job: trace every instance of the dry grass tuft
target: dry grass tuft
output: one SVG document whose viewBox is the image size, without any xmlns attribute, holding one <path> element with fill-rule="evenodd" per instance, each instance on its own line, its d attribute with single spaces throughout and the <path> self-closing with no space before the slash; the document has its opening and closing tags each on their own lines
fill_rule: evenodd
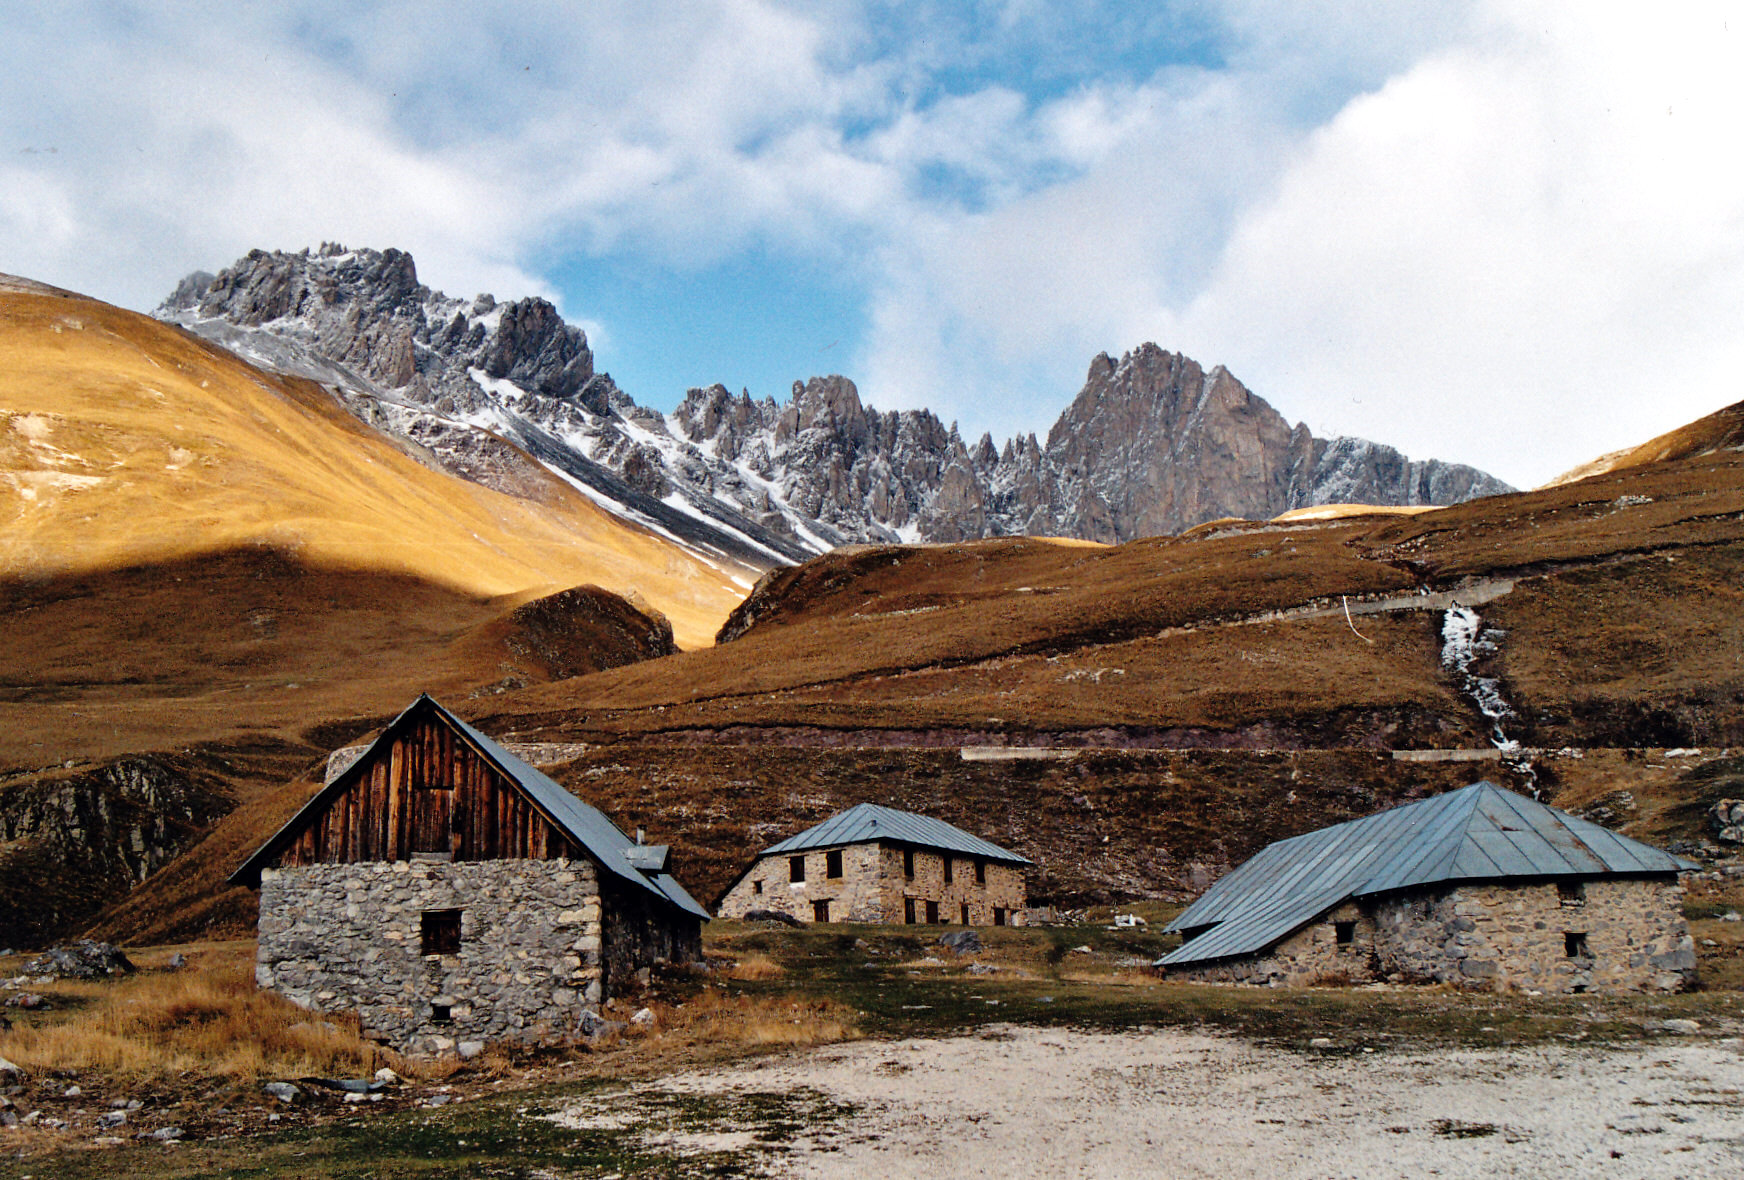
<svg viewBox="0 0 1744 1180">
<path fill-rule="evenodd" d="M 730 1044 L 757 1046 L 809 1046 L 858 1039 L 861 1035 L 849 1009 L 835 1001 L 803 998 L 796 995 L 778 996 L 732 996 L 709 988 L 682 1009 L 672 1011 L 669 1035 L 682 1043 L 719 1045 Z"/>
<path fill-rule="evenodd" d="M 220 946 L 196 956 L 190 966 L 172 974 L 148 970 L 122 979 L 88 982 L 64 981 L 42 989 L 56 1006 L 42 1018 L 0 1034 L 0 1054 L 29 1071 L 48 1069 L 88 1071 L 135 1079 L 170 1078 L 191 1074 L 240 1080 L 307 1075 L 364 1076 L 384 1066 L 406 1073 L 407 1063 L 397 1055 L 361 1038 L 355 1016 L 312 1013 L 254 986 L 249 944 Z"/>
<path fill-rule="evenodd" d="M 786 974 L 786 969 L 768 955 L 760 952 L 748 952 L 738 957 L 735 963 L 725 972 L 727 978 L 744 981 L 766 980 L 780 977 Z"/>
</svg>

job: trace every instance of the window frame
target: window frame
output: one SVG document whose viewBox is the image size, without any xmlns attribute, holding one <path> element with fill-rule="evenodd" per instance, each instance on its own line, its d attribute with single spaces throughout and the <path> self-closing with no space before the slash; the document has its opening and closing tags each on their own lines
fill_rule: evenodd
<svg viewBox="0 0 1744 1180">
<path fill-rule="evenodd" d="M 789 855 L 789 877 L 790 883 L 806 883 L 806 859 L 805 854 Z"/>
<path fill-rule="evenodd" d="M 458 954 L 463 943 L 464 909 L 451 908 L 421 910 L 419 927 L 421 955 L 426 957 Z"/>
</svg>

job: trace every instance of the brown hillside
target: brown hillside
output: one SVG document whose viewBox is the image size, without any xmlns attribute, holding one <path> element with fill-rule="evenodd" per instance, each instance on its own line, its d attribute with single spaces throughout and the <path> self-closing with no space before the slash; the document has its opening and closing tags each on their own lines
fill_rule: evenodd
<svg viewBox="0 0 1744 1180">
<path fill-rule="evenodd" d="M 468 595 L 407 575 L 314 568 L 267 550 L 249 549 L 136 568 L 0 584 L 0 767 L 30 767 L 268 735 L 295 743 L 315 720 L 391 715 L 422 690 L 455 700 L 658 655 L 673 650 L 661 620 L 650 618 L 615 595 L 587 586 L 526 603 Z"/>
<path fill-rule="evenodd" d="M 74 575 L 178 560 L 248 546 L 276 548 L 314 566 L 412 576 L 471 596 L 535 596 L 586 583 L 640 594 L 670 618 L 681 642 L 704 645 L 741 595 L 725 571 L 602 511 L 554 476 L 525 496 L 508 496 L 434 470 L 346 413 L 318 385 L 268 374 L 171 326 L 95 301 L 13 289 L 0 297 L 0 577 Z"/>
<path fill-rule="evenodd" d="M 1548 483 L 1545 487 L 1555 487 L 1597 475 L 1652 463 L 1710 455 L 1722 451 L 1744 449 L 1744 402 L 1739 402 L 1701 419 L 1636 446 L 1609 453 L 1562 474 Z"/>
<path fill-rule="evenodd" d="M 1233 526 L 1103 549 L 1067 549 L 1027 540 L 841 552 L 768 577 L 735 617 L 741 636 L 715 648 L 511 694 L 487 710 L 492 724 L 533 735 L 741 740 L 805 730 L 824 743 L 1071 740 L 1096 744 L 1316 746 L 1482 744 L 1486 728 L 1440 664 L 1442 600 L 1419 592 L 1498 598 L 1480 610 L 1506 628 L 1499 668 L 1527 741 L 1642 745 L 1650 737 L 1691 744 L 1743 742 L 1744 614 L 1737 610 L 1737 555 L 1744 536 L 1744 455 L 1728 453 L 1625 470 L 1564 487 L 1493 498 L 1405 518 Z M 1643 713 L 1680 719 L 1630 734 Z M 1341 612 L 1346 597 L 1356 611 L 1354 631 Z M 1629 657 L 1650 648 L 1662 653 L 1657 662 Z"/>
</svg>

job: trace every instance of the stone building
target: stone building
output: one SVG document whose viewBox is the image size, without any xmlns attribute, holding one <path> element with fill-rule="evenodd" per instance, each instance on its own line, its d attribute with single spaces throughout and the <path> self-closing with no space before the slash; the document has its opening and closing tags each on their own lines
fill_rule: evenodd
<svg viewBox="0 0 1744 1180">
<path fill-rule="evenodd" d="M 1183 934 L 1183 945 L 1157 961 L 1170 977 L 1283 985 L 1341 981 L 1430 981 L 1547 992 L 1676 991 L 1694 980 L 1695 960 L 1677 875 L 1692 864 L 1484 781 L 1459 790 L 1270 845 L 1214 885 L 1166 929 Z"/>
<path fill-rule="evenodd" d="M 806 921 L 925 924 L 1002 925 L 1019 921 L 1026 906 L 1024 871 L 1031 861 L 940 820 L 872 804 L 859 804 L 764 850 L 723 895 L 716 909 L 722 918 L 738 918 L 757 910 L 777 911 Z"/>
<path fill-rule="evenodd" d="M 426 696 L 421 696 L 232 875 L 231 881 L 261 891 L 256 982 L 308 1008 L 357 1011 L 365 1034 L 409 1053 L 445 1052 L 466 1041 L 561 1039 L 574 1034 L 587 1013 L 654 963 L 688 961 L 700 955 L 700 925 L 708 916 L 667 870 L 667 848 L 633 842 L 597 811 Z"/>
</svg>

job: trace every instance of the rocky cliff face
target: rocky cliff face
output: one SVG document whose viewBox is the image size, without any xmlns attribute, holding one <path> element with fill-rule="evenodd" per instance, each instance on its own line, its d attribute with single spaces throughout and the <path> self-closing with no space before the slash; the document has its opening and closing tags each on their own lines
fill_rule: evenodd
<svg viewBox="0 0 1744 1180">
<path fill-rule="evenodd" d="M 1441 504 L 1513 490 L 1476 469 L 1408 458 L 1389 447 L 1355 438 L 1320 439 L 1285 419 L 1228 373 L 1146 344 L 1119 359 L 1096 357 L 1083 389 L 1040 445 L 1032 434 L 997 447 L 989 435 L 970 445 L 929 411 L 881 412 L 862 403 L 852 381 L 837 375 L 796 382 L 785 404 L 716 386 L 691 390 L 670 416 L 639 406 L 595 367 L 585 336 L 544 301 L 454 300 L 419 284 L 409 255 L 329 246 L 296 254 L 254 252 L 218 275 L 191 274 L 157 312 L 269 366 L 328 383 L 358 417 L 420 446 L 451 472 L 516 495 L 526 486 L 526 455 L 565 476 L 600 501 L 701 551 L 768 569 L 848 542 L 957 541 L 993 535 L 1061 535 L 1113 542 L 1181 530 L 1217 516 L 1263 517 L 1320 503 Z"/>
<path fill-rule="evenodd" d="M 0 785 L 0 947 L 35 947 L 74 932 L 102 908 L 188 848 L 210 824 L 228 812 L 234 803 L 220 784 L 186 766 L 153 756 L 140 756 L 101 766 L 11 774 Z"/>
</svg>

